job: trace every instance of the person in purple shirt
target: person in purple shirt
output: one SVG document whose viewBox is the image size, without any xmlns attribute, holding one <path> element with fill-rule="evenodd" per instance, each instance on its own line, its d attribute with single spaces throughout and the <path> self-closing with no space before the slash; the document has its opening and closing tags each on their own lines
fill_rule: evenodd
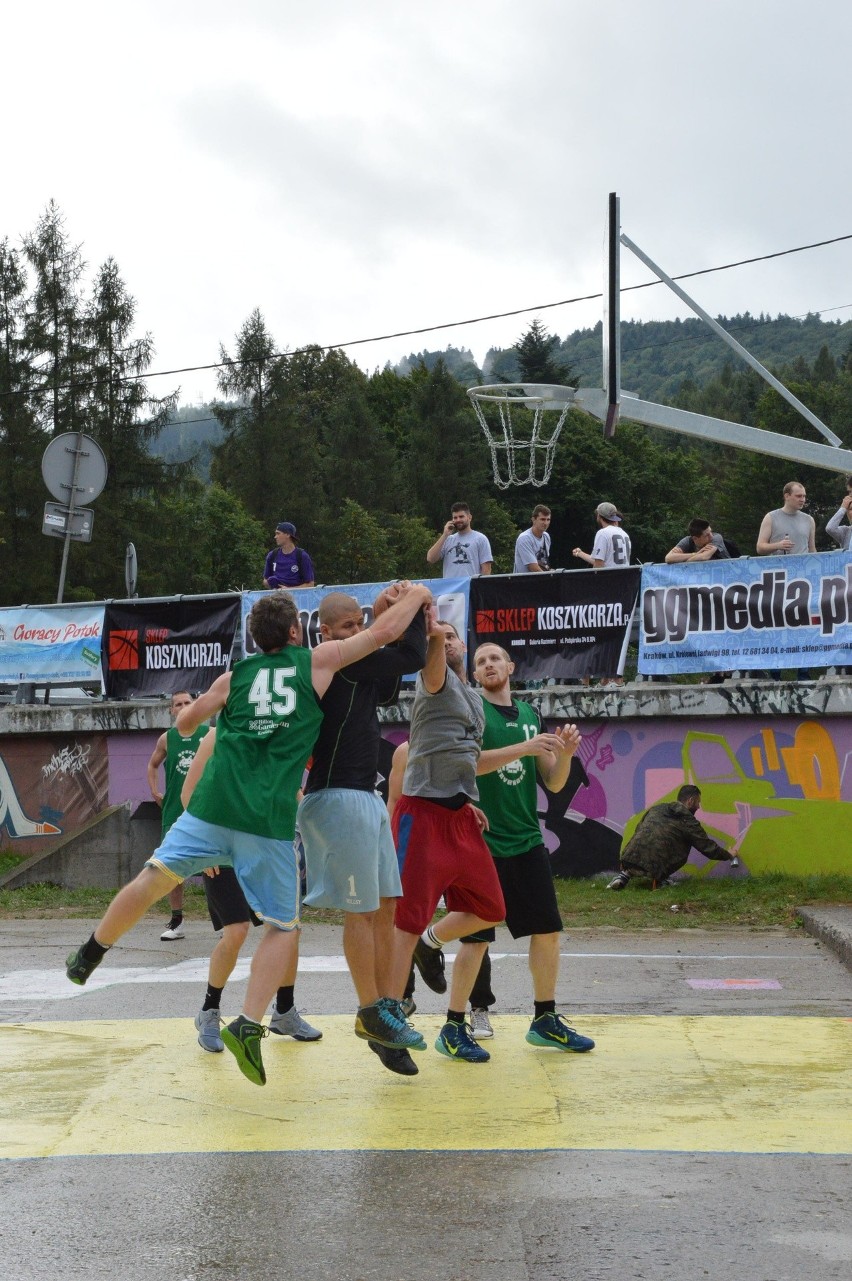
<svg viewBox="0 0 852 1281">
<path fill-rule="evenodd" d="M 266 588 L 276 588 L 313 587 L 315 583 L 315 575 L 312 562 L 308 554 L 296 545 L 297 531 L 295 525 L 290 522 L 282 522 L 277 525 L 274 536 L 277 547 L 268 553 L 266 558 L 262 585 Z"/>
</svg>

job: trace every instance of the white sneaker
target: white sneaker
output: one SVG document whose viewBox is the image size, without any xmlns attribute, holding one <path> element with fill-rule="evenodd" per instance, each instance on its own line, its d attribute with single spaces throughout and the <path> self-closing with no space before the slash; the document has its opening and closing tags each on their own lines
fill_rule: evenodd
<svg viewBox="0 0 852 1281">
<path fill-rule="evenodd" d="M 171 925 L 164 930 L 160 936 L 160 941 L 168 941 L 181 939 L 185 938 L 185 935 L 182 923 L 173 927 Z"/>
<path fill-rule="evenodd" d="M 479 1040 L 492 1038 L 494 1034 L 487 1008 L 472 1008 L 470 1020 L 471 1034 L 474 1039 Z"/>
</svg>

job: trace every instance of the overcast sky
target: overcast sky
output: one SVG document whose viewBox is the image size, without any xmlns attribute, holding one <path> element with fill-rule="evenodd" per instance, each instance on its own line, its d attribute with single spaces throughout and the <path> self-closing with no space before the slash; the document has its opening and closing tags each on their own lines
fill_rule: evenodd
<svg viewBox="0 0 852 1281">
<path fill-rule="evenodd" d="M 852 233 L 849 145 L 852 6 L 840 0 L 427 0 L 417 7 L 394 0 L 204 0 L 138 0 L 133 4 L 45 1 L 3 9 L 3 234 L 18 243 L 53 197 L 92 269 L 113 254 L 138 305 L 139 327 L 155 337 L 155 370 L 211 363 L 257 306 L 281 349 L 334 343 L 522 308 L 599 291 L 606 193 L 620 193 L 623 231 L 672 275 Z M 710 314 L 822 312 L 826 319 L 852 319 L 852 240 L 684 283 Z M 346 349 L 368 371 L 420 349 L 467 345 L 480 363 L 489 347 L 511 345 L 537 314 L 560 337 L 600 319 L 600 301 Z M 655 319 L 690 314 L 662 285 L 624 297 L 623 319 Z M 150 382 L 158 395 L 179 385 L 184 404 L 213 395 L 213 375 L 190 373 Z M 622 284 L 648 279 L 649 272 L 624 250 Z"/>
</svg>

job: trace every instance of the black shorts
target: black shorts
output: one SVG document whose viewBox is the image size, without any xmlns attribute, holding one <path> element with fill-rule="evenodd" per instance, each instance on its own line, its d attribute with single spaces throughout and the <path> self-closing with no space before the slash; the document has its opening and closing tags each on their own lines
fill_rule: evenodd
<svg viewBox="0 0 852 1281">
<path fill-rule="evenodd" d="M 535 935 L 562 932 L 563 924 L 559 911 L 553 880 L 550 857 L 543 843 L 520 855 L 494 860 L 504 896 L 506 908 L 506 925 L 514 939 Z"/>
<path fill-rule="evenodd" d="M 256 926 L 262 924 L 261 919 L 250 908 L 236 875 L 230 866 L 221 866 L 218 875 L 211 877 L 205 875 L 203 879 L 209 914 L 215 931 L 221 931 L 225 926 L 249 922 Z"/>
</svg>

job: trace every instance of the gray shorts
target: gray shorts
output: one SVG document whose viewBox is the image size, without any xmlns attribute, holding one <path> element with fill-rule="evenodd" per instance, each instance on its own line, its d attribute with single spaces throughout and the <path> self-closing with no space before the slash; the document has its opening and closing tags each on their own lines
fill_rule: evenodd
<svg viewBox="0 0 852 1281">
<path fill-rule="evenodd" d="M 299 806 L 297 822 L 304 846 L 307 875 L 307 892 L 304 901 L 307 905 L 360 913 L 378 910 L 380 898 L 397 898 L 402 892 L 396 854 L 385 804 L 377 793 L 354 789 L 326 789 L 306 795 Z"/>
</svg>

